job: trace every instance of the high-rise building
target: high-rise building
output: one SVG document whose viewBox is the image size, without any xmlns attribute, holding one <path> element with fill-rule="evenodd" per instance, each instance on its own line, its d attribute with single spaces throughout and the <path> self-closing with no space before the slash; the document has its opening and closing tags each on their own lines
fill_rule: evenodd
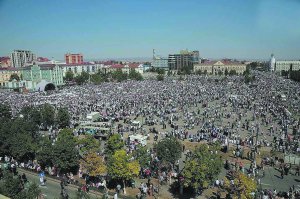
<svg viewBox="0 0 300 199">
<path fill-rule="evenodd" d="M 83 55 L 81 54 L 73 54 L 67 53 L 69 54 L 65 54 L 65 58 L 66 64 L 82 64 L 83 62 Z"/>
<path fill-rule="evenodd" d="M 153 58 L 153 60 L 151 64 L 152 67 L 157 68 L 168 70 L 169 69 L 168 62 L 168 58 L 166 58 L 155 56 L 157 57 Z"/>
<path fill-rule="evenodd" d="M 36 55 L 31 52 L 32 51 L 26 50 L 14 50 L 11 54 L 11 65 L 14 67 L 23 67 L 27 64 L 32 64 L 36 59 Z"/>
<path fill-rule="evenodd" d="M 200 59 L 196 57 L 200 55 L 196 55 L 200 53 L 197 51 L 193 52 L 189 52 L 188 50 L 183 50 L 179 52 L 181 53 L 179 54 L 170 54 L 168 58 L 168 60 L 169 68 L 172 70 L 181 70 L 184 68 L 189 68 L 191 71 L 193 68 L 193 64 L 197 61 L 198 64 L 197 58 L 198 60 Z M 195 59 L 195 62 L 194 61 Z"/>
<path fill-rule="evenodd" d="M 198 64 L 200 62 L 200 58 L 199 51 L 194 51 L 192 52 L 193 54 L 193 59 L 192 57 L 193 64 Z"/>
<path fill-rule="evenodd" d="M 157 56 L 155 53 L 155 49 L 153 49 L 153 59 L 151 65 L 151 66 L 155 68 L 159 68 L 162 69 L 167 70 L 169 69 L 168 62 L 168 58 L 164 58 L 160 56 Z"/>
</svg>

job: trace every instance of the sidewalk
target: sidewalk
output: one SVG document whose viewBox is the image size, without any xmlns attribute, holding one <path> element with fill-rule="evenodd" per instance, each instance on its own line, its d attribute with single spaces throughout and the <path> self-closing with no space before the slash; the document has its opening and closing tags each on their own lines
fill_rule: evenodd
<svg viewBox="0 0 300 199">
<path fill-rule="evenodd" d="M 40 186 L 40 188 L 46 199 L 49 199 L 60 198 L 60 194 L 61 190 L 60 185 L 60 180 L 46 176 L 46 186 Z M 39 181 L 39 176 L 37 173 L 29 171 L 24 169 L 18 168 L 18 171 L 21 175 L 21 173 L 25 173 L 29 181 L 36 182 L 34 183 L 40 184 Z M 69 198 L 76 198 L 77 189 L 81 187 L 71 184 L 67 184 L 69 185 L 64 188 L 66 188 L 69 195 Z M 103 194 L 99 192 L 92 190 L 90 190 L 88 195 L 89 195 L 91 199 L 95 199 L 102 198 Z M 122 196 L 122 195 L 118 198 L 129 199 L 134 197 L 126 196 Z M 109 198 L 113 198 L 113 192 L 109 192 Z"/>
</svg>

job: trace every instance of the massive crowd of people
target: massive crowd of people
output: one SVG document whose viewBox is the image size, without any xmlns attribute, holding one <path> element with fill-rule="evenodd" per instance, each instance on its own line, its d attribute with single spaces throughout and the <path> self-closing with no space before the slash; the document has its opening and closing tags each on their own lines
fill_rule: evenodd
<svg viewBox="0 0 300 199">
<path fill-rule="evenodd" d="M 172 135 L 182 140 L 187 140 L 191 142 L 198 142 L 202 141 L 213 142 L 218 141 L 225 147 L 230 145 L 235 147 L 234 155 L 240 157 L 244 156 L 250 158 L 253 154 L 244 154 L 244 147 L 254 148 L 255 153 L 259 153 L 258 146 L 272 147 L 272 150 L 296 154 L 300 153 L 299 143 L 300 139 L 300 84 L 277 76 L 273 74 L 253 71 L 256 80 L 249 84 L 245 84 L 242 76 L 219 77 L 195 76 L 186 76 L 183 81 L 169 77 L 164 81 L 146 80 L 142 81 L 108 82 L 98 85 L 86 85 L 65 87 L 51 93 L 37 92 L 25 94 L 0 92 L 0 101 L 9 104 L 12 109 L 12 113 L 15 117 L 23 107 L 31 105 L 36 106 L 46 103 L 52 104 L 55 108 L 66 107 L 71 115 L 71 126 L 86 118 L 87 114 L 91 112 L 99 112 L 106 121 L 113 121 L 117 124 L 122 124 L 114 131 L 122 135 L 131 130 L 127 120 L 139 120 L 143 125 L 141 132 L 151 131 L 155 140 L 160 139 L 166 136 Z M 271 161 L 272 157 L 267 157 L 266 162 Z M 256 168 L 256 162 L 253 167 Z"/>
</svg>

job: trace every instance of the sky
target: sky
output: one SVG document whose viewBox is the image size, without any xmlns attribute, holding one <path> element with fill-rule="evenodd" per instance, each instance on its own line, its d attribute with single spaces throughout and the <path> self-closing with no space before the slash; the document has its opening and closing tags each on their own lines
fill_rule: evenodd
<svg viewBox="0 0 300 199">
<path fill-rule="evenodd" d="M 82 53 L 86 60 L 98 59 L 152 57 L 152 49 L 156 49 L 156 54 L 164 56 L 178 52 L 183 49 L 199 50 L 201 57 L 214 59 L 223 58 L 250 59 L 269 59 L 272 52 L 277 59 L 300 59 L 300 0 L 64 0 L 0 0 L 0 56 L 7 56 L 15 49 L 29 49 L 39 56 L 63 60 L 65 53 Z"/>
</svg>

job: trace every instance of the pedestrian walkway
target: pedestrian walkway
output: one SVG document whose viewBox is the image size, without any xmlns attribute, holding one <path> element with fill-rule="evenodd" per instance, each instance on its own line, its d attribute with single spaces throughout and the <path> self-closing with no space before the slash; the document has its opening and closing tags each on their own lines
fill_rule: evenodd
<svg viewBox="0 0 300 199">
<path fill-rule="evenodd" d="M 46 199 L 49 199 L 60 198 L 61 189 L 60 186 L 60 181 L 56 179 L 52 178 L 46 178 L 46 185 L 44 186 L 39 186 L 42 192 Z M 18 169 L 18 172 L 21 173 L 25 173 L 29 181 L 34 182 L 38 184 L 40 184 L 38 174 L 22 169 Z M 76 194 L 78 189 L 78 187 L 74 185 L 69 185 L 64 188 L 66 188 L 69 195 L 69 198 L 76 198 Z M 96 194 L 96 192 L 90 191 L 92 192 L 88 195 L 93 199 L 100 198 L 101 196 L 100 194 Z"/>
</svg>

